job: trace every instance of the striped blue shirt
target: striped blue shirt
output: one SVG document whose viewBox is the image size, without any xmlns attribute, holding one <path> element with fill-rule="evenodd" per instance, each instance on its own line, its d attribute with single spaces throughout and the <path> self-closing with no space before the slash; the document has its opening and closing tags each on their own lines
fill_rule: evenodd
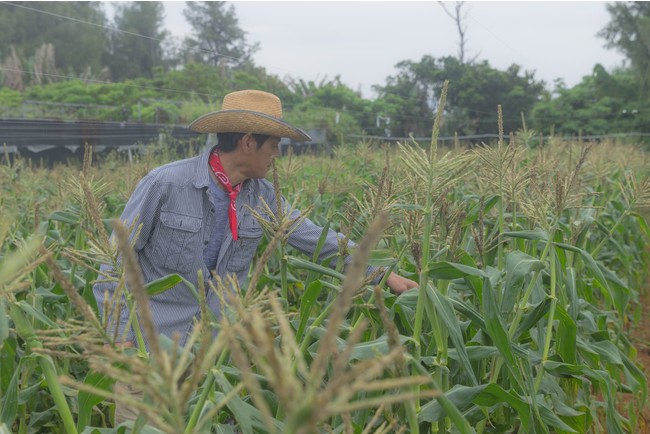
<svg viewBox="0 0 650 434">
<path fill-rule="evenodd" d="M 219 230 L 214 228 L 219 224 L 209 191 L 211 181 L 208 168 L 209 150 L 199 156 L 170 163 L 155 169 L 143 177 L 125 207 L 120 219 L 128 225 L 136 222 L 142 228 L 133 245 L 146 283 L 176 272 L 199 289 L 197 271 L 202 270 L 206 287 L 211 274 L 206 263 L 206 250 Z M 242 287 L 246 284 L 250 267 L 263 234 L 261 226 L 248 207 L 262 213 L 262 198 L 273 210 L 277 209 L 273 185 L 264 179 L 249 179 L 244 182 L 236 201 L 238 220 L 238 240 L 233 240 L 231 232 L 222 228 L 222 241 L 218 247 L 213 270 L 220 276 L 235 275 Z M 200 305 L 183 282 L 173 288 L 150 298 L 150 307 L 158 333 L 171 337 L 175 333 L 181 333 L 181 344 L 184 344 L 195 319 L 200 316 Z M 323 229 L 306 218 L 289 236 L 288 243 L 309 255 L 313 254 Z M 319 254 L 319 261 L 336 256 L 339 250 L 338 241 L 343 235 L 330 230 Z M 116 283 L 99 281 L 92 287 L 99 306 L 103 305 L 106 295 L 111 298 L 116 288 Z M 221 314 L 219 298 L 211 291 L 207 291 L 207 305 L 217 317 Z M 123 335 L 129 312 L 126 308 L 121 311 L 119 321 L 119 336 Z M 300 211 L 289 209 L 290 218 L 297 218 Z M 100 270 L 111 273 L 111 266 L 103 264 Z M 133 330 L 128 330 L 126 340 L 134 340 Z"/>
</svg>

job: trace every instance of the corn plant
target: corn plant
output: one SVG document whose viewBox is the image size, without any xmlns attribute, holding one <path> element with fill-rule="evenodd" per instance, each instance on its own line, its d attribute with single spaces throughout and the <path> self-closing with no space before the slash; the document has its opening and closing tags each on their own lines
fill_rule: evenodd
<svg viewBox="0 0 650 434">
<path fill-rule="evenodd" d="M 647 383 L 627 334 L 649 266 L 647 211 L 650 200 L 647 154 L 630 146 L 549 140 L 550 145 L 529 150 L 516 135 L 506 140 L 501 127 L 499 141 L 469 149 L 443 149 L 435 140 L 442 117 L 434 124 L 433 141 L 422 146 L 414 140 L 391 147 L 367 143 L 335 149 L 335 159 L 291 155 L 277 161 L 276 188 L 305 216 L 362 242 L 350 253 L 344 239 L 339 254 L 318 263 L 318 251 L 308 258 L 285 243 L 294 224 L 278 201 L 258 216 L 267 233 L 245 289 L 230 279 L 217 279 L 209 288 L 191 288 L 199 304 L 208 291 L 223 299 L 221 317 L 204 311 L 183 348 L 175 337 L 160 339 L 147 311 L 148 298 L 180 282 L 176 274 L 148 284 L 141 281 L 128 241 L 130 229 L 113 220 L 140 175 L 159 163 L 149 154 L 131 163 L 109 159 L 96 166 L 88 152 L 82 167 L 59 167 L 52 173 L 23 161 L 2 167 L 0 287 L 0 432 L 116 432 L 127 427 L 134 432 L 261 432 L 412 432 L 630 432 L 636 425 L 635 415 L 647 401 Z M 363 275 L 368 264 L 385 267 L 418 281 L 421 287 L 398 296 Z M 139 339 L 137 348 L 120 348 L 104 313 L 123 304 L 132 312 L 130 323 Z M 119 292 L 109 305 L 97 306 L 90 290 L 93 281 L 116 278 Z M 132 406 L 141 416 L 116 428 L 112 415 L 115 401 Z M 116 380 L 139 385 L 144 397 L 136 399 L 113 391 Z M 112 263 L 120 272 L 109 277 L 99 274 L 98 262 Z M 625 418 L 616 407 L 621 394 L 632 395 Z M 40 181 L 35 189 L 20 173 L 29 171 Z M 344 268 L 343 256 L 351 253 L 355 259 Z M 118 162 L 126 176 L 114 177 Z M 144 339 L 155 343 L 144 352 Z M 43 182 L 47 175 L 58 182 Z M 267 221 L 261 214 L 277 216 Z"/>
</svg>

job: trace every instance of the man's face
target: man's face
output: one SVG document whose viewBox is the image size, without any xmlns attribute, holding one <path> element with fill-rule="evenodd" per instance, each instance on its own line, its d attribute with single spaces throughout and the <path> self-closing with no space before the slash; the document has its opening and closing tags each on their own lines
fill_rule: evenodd
<svg viewBox="0 0 650 434">
<path fill-rule="evenodd" d="M 276 137 L 269 137 L 264 143 L 253 151 L 251 161 L 251 178 L 264 178 L 268 173 L 274 158 L 280 155 L 280 150 L 279 146 L 280 138 Z"/>
</svg>

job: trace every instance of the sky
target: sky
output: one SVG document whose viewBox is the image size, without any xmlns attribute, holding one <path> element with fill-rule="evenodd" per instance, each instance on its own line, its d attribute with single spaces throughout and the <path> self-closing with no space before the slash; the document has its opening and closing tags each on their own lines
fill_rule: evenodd
<svg viewBox="0 0 650 434">
<path fill-rule="evenodd" d="M 282 2 L 239 1 L 233 2 L 240 27 L 245 31 L 248 44 L 258 42 L 260 46 L 253 58 L 255 63 L 282 78 L 289 76 L 315 82 L 340 76 L 341 81 L 352 89 L 361 91 L 363 98 L 373 98 L 372 85 L 384 85 L 388 76 L 397 74 L 396 63 L 405 60 L 419 62 L 425 54 L 435 57 L 458 56 L 460 38 L 454 21 L 437 1 L 286 1 Z M 466 34 L 466 59 L 486 60 L 493 68 L 504 70 L 515 63 L 525 71 L 535 71 L 535 79 L 545 81 L 550 90 L 556 79 L 562 79 L 568 88 L 578 84 L 599 62 L 609 71 L 623 64 L 625 57 L 616 50 L 604 48 L 606 40 L 596 35 L 611 20 L 605 2 L 587 1 L 566 2 L 560 1 L 533 2 L 529 1 L 474 1 L 464 3 Z M 181 38 L 191 31 L 182 14 L 185 2 L 165 2 L 167 28 L 173 35 Z M 453 11 L 454 2 L 445 2 L 448 10 Z"/>
</svg>

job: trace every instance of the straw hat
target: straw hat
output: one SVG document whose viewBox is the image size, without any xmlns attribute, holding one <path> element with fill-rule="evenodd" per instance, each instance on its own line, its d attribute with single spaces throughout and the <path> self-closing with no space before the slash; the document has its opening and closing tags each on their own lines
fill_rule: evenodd
<svg viewBox="0 0 650 434">
<path fill-rule="evenodd" d="M 191 130 L 202 133 L 211 133 L 228 132 L 261 134 L 279 137 L 285 137 L 299 141 L 310 141 L 311 137 L 301 129 L 292 126 L 282 120 L 282 107 L 280 99 L 271 93 L 255 90 L 245 90 L 229 93 L 223 98 L 222 110 L 206 114 L 193 121 L 189 126 Z"/>
</svg>

